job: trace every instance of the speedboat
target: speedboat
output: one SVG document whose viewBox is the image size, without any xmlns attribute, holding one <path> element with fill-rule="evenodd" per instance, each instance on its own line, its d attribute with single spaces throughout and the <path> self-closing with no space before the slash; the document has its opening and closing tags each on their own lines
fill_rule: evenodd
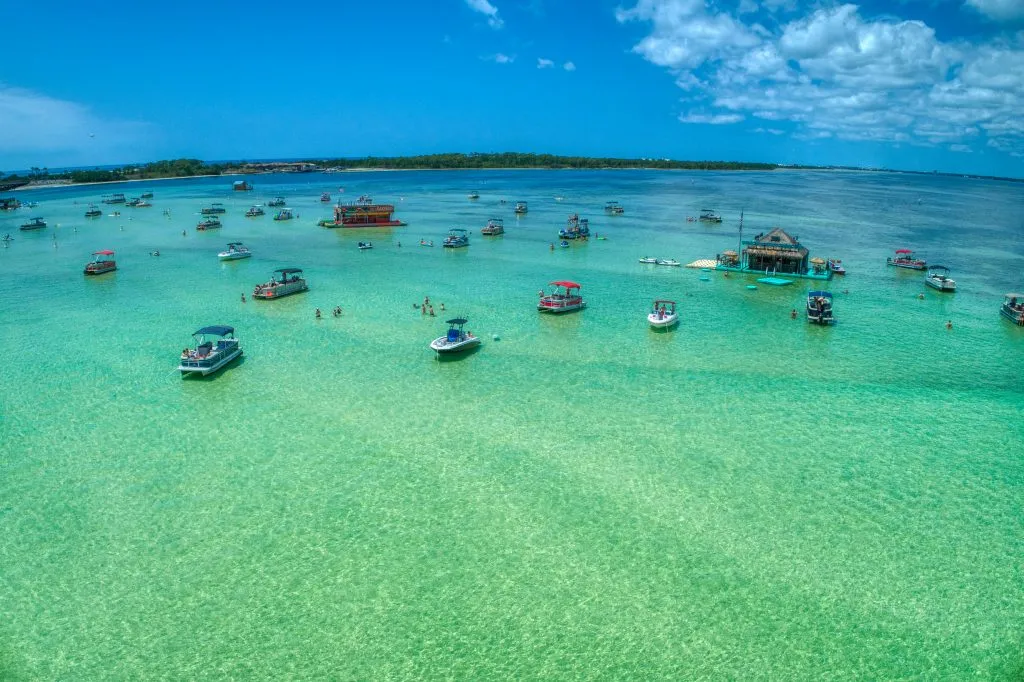
<svg viewBox="0 0 1024 682">
<path fill-rule="evenodd" d="M 504 234 L 503 221 L 501 218 L 490 218 L 488 221 L 486 226 L 481 230 L 481 234 L 487 236 L 494 236 Z"/>
<path fill-rule="evenodd" d="M 672 259 L 657 259 L 656 262 L 657 265 L 678 267 L 682 264 L 678 260 Z"/>
<path fill-rule="evenodd" d="M 807 296 L 807 319 L 811 324 L 828 325 L 834 322 L 832 311 L 832 293 L 825 291 L 810 291 Z"/>
<path fill-rule="evenodd" d="M 605 211 L 614 215 L 620 215 L 624 213 L 624 208 L 616 201 L 608 201 L 605 206 Z"/>
<path fill-rule="evenodd" d="M 102 212 L 99 208 L 92 204 L 91 203 L 85 213 L 85 217 L 89 218 L 102 216 Z"/>
<path fill-rule="evenodd" d="M 30 219 L 27 223 L 21 225 L 19 230 L 28 231 L 42 229 L 47 227 L 47 224 L 42 217 L 35 217 Z"/>
<path fill-rule="evenodd" d="M 471 191 L 468 195 L 469 200 L 474 200 L 479 199 L 480 195 L 477 191 Z"/>
<path fill-rule="evenodd" d="M 654 301 L 651 312 L 646 316 L 651 327 L 656 328 L 667 328 L 675 325 L 678 321 L 678 317 L 675 301 L 658 299 Z"/>
<path fill-rule="evenodd" d="M 828 259 L 827 263 L 828 269 L 832 271 L 835 275 L 845 275 L 847 272 L 840 259 Z"/>
<path fill-rule="evenodd" d="M 102 250 L 93 253 L 93 260 L 86 264 L 84 270 L 84 274 L 89 275 L 98 275 L 113 271 L 117 269 L 116 263 L 113 257 L 115 252 L 111 250 Z"/>
<path fill-rule="evenodd" d="M 268 282 L 257 285 L 253 292 L 253 297 L 259 299 L 270 300 L 309 290 L 305 279 L 301 277 L 302 270 L 298 268 L 282 268 L 274 271 L 271 278 Z"/>
<path fill-rule="evenodd" d="M 246 217 L 256 217 L 265 215 L 264 209 L 259 205 L 254 205 L 247 210 L 245 214 Z"/>
<path fill-rule="evenodd" d="M 132 198 L 126 201 L 125 205 L 129 207 L 136 207 L 142 202 L 142 198 Z"/>
<path fill-rule="evenodd" d="M 267 207 L 284 207 L 286 204 L 284 197 L 276 197 L 267 203 Z"/>
<path fill-rule="evenodd" d="M 580 293 L 581 284 L 569 281 L 554 281 L 549 283 L 556 288 L 549 294 L 542 294 L 537 306 L 538 311 L 553 313 L 563 313 L 583 309 L 586 305 Z"/>
<path fill-rule="evenodd" d="M 232 242 L 228 244 L 228 249 L 218 254 L 219 260 L 235 260 L 248 258 L 252 256 L 252 252 L 240 242 Z"/>
<path fill-rule="evenodd" d="M 154 197 L 154 193 L 150 191 L 148 191 L 140 194 L 140 198 L 145 199 L 150 199 Z"/>
<path fill-rule="evenodd" d="M 643 257 L 639 259 L 639 263 L 646 264 L 658 264 L 658 259 L 651 257 Z"/>
<path fill-rule="evenodd" d="M 194 342 L 194 348 L 186 348 L 181 354 L 178 369 L 183 376 L 190 374 L 208 375 L 217 371 L 243 354 L 238 339 L 234 338 L 234 329 L 229 326 L 216 325 L 202 328 L 193 334 Z M 216 337 L 215 340 L 208 337 Z"/>
<path fill-rule="evenodd" d="M 204 231 L 214 229 L 218 229 L 222 227 L 221 221 L 216 216 L 213 216 L 202 219 L 195 228 L 199 231 Z"/>
<path fill-rule="evenodd" d="M 898 249 L 895 253 L 895 257 L 891 257 L 887 258 L 887 265 L 908 269 L 917 270 L 924 270 L 927 265 L 926 260 L 915 258 L 913 250 L 907 249 Z"/>
<path fill-rule="evenodd" d="M 1018 326 L 1024 326 L 1024 294 L 1018 293 L 1006 293 L 1004 299 L 1004 301 L 1000 309 L 1000 314 Z"/>
<path fill-rule="evenodd" d="M 456 248 L 467 247 L 469 244 L 468 232 L 464 229 L 453 228 L 449 230 L 449 234 L 445 239 L 443 245 L 444 248 Z"/>
<path fill-rule="evenodd" d="M 223 204 L 219 202 L 215 202 L 209 206 L 201 209 L 201 215 L 211 215 L 222 214 L 226 213 L 226 209 L 224 208 Z"/>
<path fill-rule="evenodd" d="M 358 242 L 358 246 L 359 250 L 366 250 L 374 248 L 372 242 Z"/>
<path fill-rule="evenodd" d="M 520 215 L 525 214 L 528 212 L 527 202 L 523 201 L 517 201 L 514 206 L 514 214 Z"/>
<path fill-rule="evenodd" d="M 943 292 L 956 292 L 956 281 L 949 277 L 950 268 L 940 265 L 933 265 L 929 267 L 925 280 L 926 285 Z"/>
<path fill-rule="evenodd" d="M 702 209 L 698 218 L 699 222 L 721 223 L 723 218 L 712 210 L 708 209 Z"/>
<path fill-rule="evenodd" d="M 325 192 L 321 194 L 320 198 L 320 202 L 327 203 L 331 202 L 331 195 L 327 192 Z"/>
<path fill-rule="evenodd" d="M 467 321 L 465 318 L 455 318 L 445 321 L 450 326 L 446 335 L 436 338 L 430 343 L 430 347 L 439 354 L 458 353 L 480 345 L 481 341 L 479 337 L 475 336 L 470 332 L 465 332 L 463 328 Z"/>
<path fill-rule="evenodd" d="M 144 199 L 140 197 L 134 207 L 152 207 L 152 204 Z"/>
<path fill-rule="evenodd" d="M 291 220 L 295 217 L 290 209 L 282 208 L 274 217 L 274 221 L 286 221 Z"/>
</svg>

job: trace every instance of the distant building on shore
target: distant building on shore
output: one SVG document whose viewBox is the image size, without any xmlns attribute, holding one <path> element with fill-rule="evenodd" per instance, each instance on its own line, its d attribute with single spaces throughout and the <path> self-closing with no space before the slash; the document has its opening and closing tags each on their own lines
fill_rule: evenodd
<svg viewBox="0 0 1024 682">
<path fill-rule="evenodd" d="M 251 191 L 253 188 L 252 184 L 244 180 L 240 180 L 233 183 L 233 191 Z"/>
</svg>

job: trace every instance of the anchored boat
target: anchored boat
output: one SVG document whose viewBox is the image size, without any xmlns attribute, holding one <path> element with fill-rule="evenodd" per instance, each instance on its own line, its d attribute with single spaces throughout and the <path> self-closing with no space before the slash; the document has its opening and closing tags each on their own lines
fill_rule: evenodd
<svg viewBox="0 0 1024 682">
<path fill-rule="evenodd" d="M 104 196 L 102 199 L 102 203 L 107 204 L 122 204 L 126 203 L 126 199 L 124 193 L 115 193 L 113 194 Z"/>
<path fill-rule="evenodd" d="M 405 223 L 393 217 L 394 205 L 372 203 L 372 199 L 364 194 L 356 202 L 347 204 L 339 204 L 334 207 L 334 221 L 322 220 L 318 225 L 330 228 L 355 228 L 404 226 Z"/>
<path fill-rule="evenodd" d="M 219 370 L 243 354 L 238 339 L 234 338 L 234 330 L 231 326 L 216 325 L 202 328 L 193 334 L 194 347 L 184 349 L 181 355 L 178 369 L 184 377 L 189 374 L 209 375 Z"/>
<path fill-rule="evenodd" d="M 276 221 L 287 221 L 291 220 L 295 217 L 290 209 L 286 208 L 283 208 L 272 218 Z"/>
<path fill-rule="evenodd" d="M 452 228 L 445 239 L 442 246 L 445 248 L 458 248 L 467 247 L 469 243 L 468 231 L 464 229 Z"/>
<path fill-rule="evenodd" d="M 527 202 L 523 201 L 517 201 L 514 206 L 514 214 L 520 215 L 527 214 L 528 210 Z"/>
<path fill-rule="evenodd" d="M 331 200 L 331 195 L 327 192 L 323 192 L 320 197 L 320 202 L 325 203 L 329 203 Z"/>
<path fill-rule="evenodd" d="M 585 218 L 580 218 L 578 214 L 574 213 L 568 217 L 566 227 L 560 230 L 558 234 L 560 239 L 587 239 L 590 233 L 589 226 L 589 220 Z"/>
<path fill-rule="evenodd" d="M 446 335 L 434 339 L 430 344 L 431 349 L 435 350 L 437 354 L 448 354 L 462 352 L 480 345 L 481 340 L 470 332 L 466 332 L 462 329 L 467 322 L 466 318 L 455 318 L 445 321 L 450 326 Z"/>
<path fill-rule="evenodd" d="M 611 214 L 615 215 L 619 215 L 624 214 L 624 208 L 616 201 L 608 201 L 605 206 L 605 211 Z"/>
<path fill-rule="evenodd" d="M 264 209 L 259 205 L 254 205 L 247 210 L 245 214 L 246 217 L 256 217 L 265 215 Z"/>
<path fill-rule="evenodd" d="M 276 197 L 267 203 L 267 207 L 284 207 L 286 204 L 284 197 Z"/>
<path fill-rule="evenodd" d="M 201 215 L 213 215 L 222 214 L 226 213 L 226 210 L 222 203 L 218 202 L 214 202 L 209 206 L 201 209 Z"/>
<path fill-rule="evenodd" d="M 468 198 L 471 200 L 475 200 L 479 199 L 480 195 L 477 191 L 472 191 L 468 194 Z"/>
<path fill-rule="evenodd" d="M 810 291 L 807 296 L 807 318 L 810 323 L 822 325 L 828 325 L 833 323 L 832 306 L 832 293 L 825 291 Z"/>
<path fill-rule="evenodd" d="M 271 278 L 268 282 L 257 285 L 253 292 L 253 298 L 268 300 L 279 298 L 308 290 L 307 282 L 301 276 L 302 270 L 298 268 L 282 268 L 274 271 Z"/>
<path fill-rule="evenodd" d="M 84 274 L 89 275 L 98 275 L 113 271 L 117 269 L 116 263 L 113 257 L 115 252 L 111 250 L 102 250 L 93 253 L 93 260 L 87 263 L 84 269 Z"/>
<path fill-rule="evenodd" d="M 845 275 L 847 272 L 840 259 L 828 259 L 827 265 L 830 271 L 837 275 Z"/>
<path fill-rule="evenodd" d="M 943 292 L 956 292 L 956 282 L 949 275 L 950 271 L 948 267 L 940 265 L 931 265 L 928 270 L 925 280 L 925 284 L 930 287 Z"/>
<path fill-rule="evenodd" d="M 219 260 L 235 260 L 248 258 L 252 256 L 252 252 L 241 242 L 232 242 L 228 244 L 228 250 L 218 253 Z"/>
<path fill-rule="evenodd" d="M 554 281 L 549 283 L 556 288 L 549 294 L 542 294 L 537 306 L 538 311 L 553 313 L 563 313 L 583 309 L 586 305 L 580 293 L 581 285 L 570 281 Z"/>
<path fill-rule="evenodd" d="M 487 236 L 496 236 L 504 233 L 503 220 L 500 218 L 492 218 L 488 220 L 486 227 L 481 229 L 481 234 Z"/>
<path fill-rule="evenodd" d="M 42 217 L 35 217 L 30 219 L 27 223 L 21 225 L 19 230 L 28 231 L 42 229 L 47 227 L 47 224 Z"/>
<path fill-rule="evenodd" d="M 196 229 L 199 231 L 204 231 L 214 229 L 218 229 L 222 227 L 221 221 L 216 216 L 212 216 L 203 219 L 197 223 Z"/>
<path fill-rule="evenodd" d="M 887 258 L 887 265 L 902 268 L 916 270 L 924 270 L 927 265 L 925 260 L 916 258 L 913 251 L 909 249 L 898 249 L 895 253 L 895 257 L 891 257 Z"/>
<path fill-rule="evenodd" d="M 1000 314 L 1018 326 L 1024 326 L 1024 294 L 1018 293 L 1006 293 L 1000 310 Z"/>
<path fill-rule="evenodd" d="M 649 324 L 652 328 L 667 328 L 675 325 L 678 321 L 678 317 L 675 301 L 658 299 L 654 301 L 651 312 L 647 316 Z"/>
<path fill-rule="evenodd" d="M 85 213 L 85 217 L 88 218 L 98 217 L 102 216 L 102 210 L 92 204 L 90 204 Z"/>
<path fill-rule="evenodd" d="M 698 219 L 701 222 L 718 223 L 722 223 L 722 217 L 714 211 L 709 209 L 702 209 Z"/>
</svg>

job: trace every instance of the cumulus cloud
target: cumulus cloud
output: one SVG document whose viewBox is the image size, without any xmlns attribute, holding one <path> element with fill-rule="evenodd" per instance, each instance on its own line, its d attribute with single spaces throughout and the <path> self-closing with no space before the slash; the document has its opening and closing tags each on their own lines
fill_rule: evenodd
<svg viewBox="0 0 1024 682">
<path fill-rule="evenodd" d="M 568 61 L 563 64 L 563 70 L 571 72 L 577 70 L 575 65 L 572 61 Z"/>
<path fill-rule="evenodd" d="M 537 68 L 540 69 L 551 68 L 554 66 L 554 62 L 550 59 L 538 58 L 537 63 Z"/>
<path fill-rule="evenodd" d="M 498 15 L 498 8 L 493 5 L 487 0 L 465 0 L 467 5 L 473 10 L 486 16 L 487 17 L 488 25 L 495 29 L 501 29 L 504 23 Z"/>
<path fill-rule="evenodd" d="M 855 4 L 820 7 L 769 28 L 742 18 L 752 14 L 752 0 L 740 0 L 735 18 L 717 6 L 727 0 L 638 0 L 636 6 L 616 12 L 618 22 L 647 22 L 650 31 L 632 49 L 650 63 L 668 69 L 695 111 L 679 116 L 683 123 L 734 123 L 746 118 L 797 123 L 793 134 L 800 139 L 840 139 L 928 145 L 985 145 L 1012 154 L 1024 153 L 1024 56 L 1024 34 L 983 44 L 942 42 L 928 24 L 886 16 L 866 20 Z M 757 8 L 789 12 L 794 8 L 782 0 L 762 1 Z M 968 0 L 991 7 L 1001 4 L 1001 0 Z M 1024 7 L 1024 0 L 1013 0 L 1014 7 Z"/>
<path fill-rule="evenodd" d="M 493 61 L 499 64 L 509 64 L 515 61 L 515 55 L 507 55 L 503 53 L 499 53 L 483 58 L 487 60 Z"/>
<path fill-rule="evenodd" d="M 966 0 L 965 5 L 974 9 L 990 19 L 1000 22 L 1009 22 L 1024 21 L 1024 1 L 1020 0 Z"/>
</svg>

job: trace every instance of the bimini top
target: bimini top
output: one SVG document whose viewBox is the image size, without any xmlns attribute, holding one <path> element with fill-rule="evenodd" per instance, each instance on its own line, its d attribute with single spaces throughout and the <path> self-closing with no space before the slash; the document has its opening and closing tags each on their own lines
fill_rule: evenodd
<svg viewBox="0 0 1024 682">
<path fill-rule="evenodd" d="M 463 325 L 467 323 L 467 319 L 463 318 L 454 318 L 446 321 L 446 324 L 453 325 Z"/>
<path fill-rule="evenodd" d="M 296 268 L 292 267 L 290 268 L 282 268 L 274 270 L 274 273 L 280 273 L 285 275 L 290 274 L 299 273 L 303 272 L 301 268 Z"/>
<path fill-rule="evenodd" d="M 100 255 L 109 256 L 114 255 L 115 252 L 111 250 L 100 250 L 102 251 L 93 252 L 92 256 L 93 255 Z"/>
<path fill-rule="evenodd" d="M 202 328 L 194 333 L 194 335 L 203 335 L 207 334 L 221 336 L 225 336 L 233 333 L 234 331 L 233 327 L 222 325 L 214 325 Z"/>
<path fill-rule="evenodd" d="M 570 281 L 554 281 L 549 283 L 551 285 L 563 287 L 568 288 L 581 288 L 580 284 Z"/>
<path fill-rule="evenodd" d="M 947 272 L 950 270 L 947 266 L 941 265 L 931 265 L 930 267 L 929 265 L 929 270 L 943 270 Z"/>
<path fill-rule="evenodd" d="M 818 298 L 818 297 L 831 299 L 832 295 L 829 291 L 811 291 L 807 294 L 809 298 Z"/>
<path fill-rule="evenodd" d="M 1024 294 L 1020 293 L 1014 293 L 1010 292 L 1012 293 L 1006 293 L 1005 296 L 1007 298 L 1011 298 L 1024 299 Z"/>
<path fill-rule="evenodd" d="M 240 246 L 244 244 L 241 242 L 229 242 L 228 244 L 229 248 L 231 246 Z"/>
<path fill-rule="evenodd" d="M 670 304 L 675 305 L 676 301 L 659 299 L 654 301 L 654 305 L 656 306 L 659 304 Z"/>
<path fill-rule="evenodd" d="M 912 254 L 913 252 L 912 250 L 908 249 L 899 249 L 894 253 L 899 254 Z"/>
</svg>

